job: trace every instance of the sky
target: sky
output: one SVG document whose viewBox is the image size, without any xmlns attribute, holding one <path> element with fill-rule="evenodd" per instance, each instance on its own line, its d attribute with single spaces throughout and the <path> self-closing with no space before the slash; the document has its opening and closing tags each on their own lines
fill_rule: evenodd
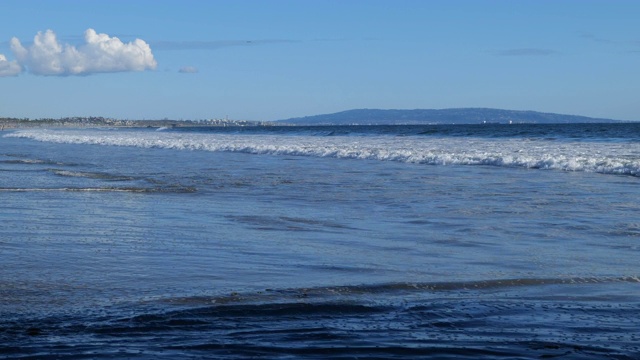
<svg viewBox="0 0 640 360">
<path fill-rule="evenodd" d="M 194 120 L 218 118 L 269 121 L 362 108 L 395 109 L 431 109 L 477 107 L 526 110 L 640 121 L 640 0 L 377 0 L 192 0 L 0 0 L 0 117 L 51 118 L 78 116 L 99 116 L 123 119 L 157 119 Z"/>
</svg>

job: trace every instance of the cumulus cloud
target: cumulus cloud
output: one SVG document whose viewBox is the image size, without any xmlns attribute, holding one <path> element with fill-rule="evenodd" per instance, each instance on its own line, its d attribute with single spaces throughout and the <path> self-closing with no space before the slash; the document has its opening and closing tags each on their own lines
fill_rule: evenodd
<svg viewBox="0 0 640 360">
<path fill-rule="evenodd" d="M 135 71 L 142 71 L 156 68 L 157 64 L 150 47 L 145 41 L 138 39 L 124 44 L 118 37 L 111 37 L 107 34 L 99 33 L 92 29 L 86 29 L 84 36 L 84 44 L 77 47 L 67 44 L 61 44 L 52 30 L 37 33 L 31 46 L 26 47 L 15 37 L 10 40 L 11 48 L 17 60 L 17 64 L 21 65 L 30 72 L 37 75 L 87 75 L 97 73 Z"/>
<path fill-rule="evenodd" d="M 22 72 L 22 68 L 17 61 L 8 61 L 6 57 L 2 54 L 0 54 L 0 77 L 15 76 Z"/>
<path fill-rule="evenodd" d="M 190 66 L 183 66 L 185 67 L 181 67 L 179 70 L 180 73 L 198 73 L 199 71 L 196 67 Z"/>
</svg>

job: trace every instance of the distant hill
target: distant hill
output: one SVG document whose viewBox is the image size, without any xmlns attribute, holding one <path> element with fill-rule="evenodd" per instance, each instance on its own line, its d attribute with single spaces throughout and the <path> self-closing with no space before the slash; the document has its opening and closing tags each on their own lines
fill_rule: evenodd
<svg viewBox="0 0 640 360">
<path fill-rule="evenodd" d="M 286 119 L 278 122 L 296 125 L 344 125 L 427 124 L 469 124 L 492 123 L 587 123 L 618 122 L 617 120 L 550 113 L 482 108 L 456 108 L 452 109 L 425 109 L 403 110 L 361 109 L 348 110 L 337 113 Z"/>
</svg>

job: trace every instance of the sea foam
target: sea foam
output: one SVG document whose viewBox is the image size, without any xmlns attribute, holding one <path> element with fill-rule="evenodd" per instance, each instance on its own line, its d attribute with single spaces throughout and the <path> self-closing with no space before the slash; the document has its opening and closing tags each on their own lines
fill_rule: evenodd
<svg viewBox="0 0 640 360">
<path fill-rule="evenodd" d="M 494 166 L 593 172 L 608 174 L 640 176 L 640 143 L 627 143 L 531 140 L 519 138 L 422 137 L 358 136 L 330 136 L 243 134 L 223 134 L 129 130 L 98 131 L 94 130 L 53 130 L 33 129 L 17 131 L 4 136 L 26 138 L 46 142 L 111 146 L 123 146 L 185 150 L 240 152 L 254 154 L 326 157 L 346 159 L 374 160 L 436 165 L 487 165 Z"/>
</svg>

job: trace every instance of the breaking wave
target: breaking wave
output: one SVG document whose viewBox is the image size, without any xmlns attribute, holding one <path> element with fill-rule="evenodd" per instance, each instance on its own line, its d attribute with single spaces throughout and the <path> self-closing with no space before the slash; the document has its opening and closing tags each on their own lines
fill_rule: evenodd
<svg viewBox="0 0 640 360">
<path fill-rule="evenodd" d="M 181 150 L 220 151 L 276 155 L 305 156 L 387 161 L 435 165 L 478 165 L 593 172 L 605 174 L 640 176 L 640 142 L 622 142 L 546 141 L 538 139 L 516 138 L 484 138 L 395 136 L 331 136 L 197 133 L 176 132 L 136 131 L 44 130 L 37 129 L 18 131 L 4 136 L 27 138 L 45 142 L 172 149 Z"/>
</svg>

